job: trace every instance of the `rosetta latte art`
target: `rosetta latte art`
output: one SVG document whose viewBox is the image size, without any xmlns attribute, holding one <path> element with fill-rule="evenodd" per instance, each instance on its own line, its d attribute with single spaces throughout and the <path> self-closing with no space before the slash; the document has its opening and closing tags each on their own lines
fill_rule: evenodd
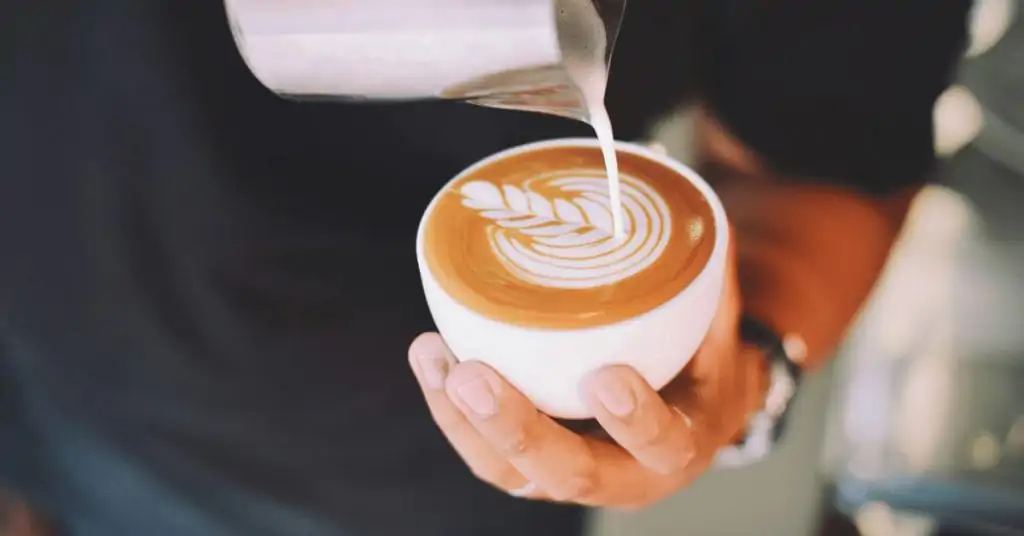
<svg viewBox="0 0 1024 536">
<path fill-rule="evenodd" d="M 618 152 L 624 232 L 615 235 L 607 176 L 601 151 L 596 147 L 560 146 L 519 151 L 472 167 L 447 185 L 434 199 L 421 224 L 418 246 L 427 275 L 456 302 L 481 316 L 504 323 L 547 329 L 572 329 L 607 325 L 646 314 L 680 294 L 705 270 L 714 249 L 718 231 L 709 201 L 686 176 L 644 155 L 623 151 Z"/>
<path fill-rule="evenodd" d="M 556 173 L 533 177 L 519 186 L 479 180 L 464 183 L 459 190 L 463 205 L 478 212 L 479 216 L 492 221 L 488 229 L 491 250 L 508 271 L 526 282 L 545 287 L 563 289 L 581 289 L 615 284 L 647 269 L 661 257 L 670 241 L 672 226 L 670 209 L 663 198 L 650 186 L 625 174 L 620 177 L 625 229 L 625 237 L 614 237 L 607 182 L 603 175 L 585 170 L 562 170 Z M 700 222 L 690 225 L 691 233 L 700 234 Z"/>
</svg>

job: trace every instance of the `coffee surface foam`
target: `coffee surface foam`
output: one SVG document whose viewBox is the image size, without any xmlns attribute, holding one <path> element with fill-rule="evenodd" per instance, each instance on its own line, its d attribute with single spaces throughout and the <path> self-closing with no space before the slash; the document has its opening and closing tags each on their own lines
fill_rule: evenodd
<svg viewBox="0 0 1024 536">
<path fill-rule="evenodd" d="M 708 262 L 716 237 L 711 207 L 693 184 L 670 169 L 647 158 L 625 152 L 618 152 L 625 231 L 624 237 L 615 237 L 606 174 L 599 148 L 552 147 L 523 152 L 485 164 L 446 186 L 433 205 L 424 226 L 423 247 L 426 263 L 442 289 L 464 306 L 494 320 L 537 328 L 576 329 L 618 322 L 645 313 L 677 295 L 692 282 Z"/>
</svg>

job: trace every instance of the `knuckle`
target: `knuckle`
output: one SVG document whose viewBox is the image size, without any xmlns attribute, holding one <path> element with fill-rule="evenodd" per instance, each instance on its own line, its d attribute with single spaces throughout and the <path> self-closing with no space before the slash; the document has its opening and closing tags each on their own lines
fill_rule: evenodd
<svg viewBox="0 0 1024 536">
<path fill-rule="evenodd" d="M 515 430 L 497 441 L 496 449 L 503 455 L 508 458 L 517 458 L 530 454 L 536 447 L 536 443 L 528 428 L 523 427 Z"/>
<path fill-rule="evenodd" d="M 579 503 L 589 503 L 598 492 L 600 487 L 596 460 L 592 457 L 588 456 L 583 464 L 572 473 L 560 480 L 554 494 L 558 500 Z"/>
<path fill-rule="evenodd" d="M 656 422 L 650 421 L 634 428 L 631 432 L 631 446 L 636 449 L 643 450 L 649 449 L 660 445 L 664 443 L 667 435 L 668 426 Z"/>
<path fill-rule="evenodd" d="M 530 455 L 540 448 L 541 439 L 539 435 L 540 429 L 540 418 L 539 413 L 535 419 L 524 422 L 518 422 L 509 427 L 508 431 L 493 440 L 493 444 L 500 454 L 509 459 L 515 459 Z"/>
</svg>

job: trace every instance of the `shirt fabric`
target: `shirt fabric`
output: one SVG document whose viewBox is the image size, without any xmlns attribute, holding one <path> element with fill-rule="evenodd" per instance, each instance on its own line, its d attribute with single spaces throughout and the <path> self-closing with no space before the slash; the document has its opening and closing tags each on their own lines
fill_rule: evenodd
<svg viewBox="0 0 1024 536">
<path fill-rule="evenodd" d="M 450 177 L 479 158 L 514 145 L 544 138 L 591 135 L 588 126 L 568 120 L 443 102 L 373 104 L 301 103 L 276 98 L 255 81 L 236 51 L 220 1 L 97 0 L 58 7 L 42 2 L 0 1 L 0 50 L 5 76 L 0 95 L 0 478 L 55 520 L 61 535 L 436 535 L 571 534 L 582 529 L 581 510 L 516 501 L 474 480 L 432 424 L 405 362 L 407 345 L 417 333 L 431 329 L 413 254 L 416 224 L 431 196 Z M 735 0 L 727 2 L 633 2 L 628 9 L 613 68 L 608 104 L 620 139 L 637 139 L 655 116 L 687 98 L 700 97 L 744 140 L 781 171 L 832 179 L 877 194 L 921 179 L 931 165 L 931 103 L 946 84 L 963 39 L 966 1 L 865 0 L 837 2 Z"/>
</svg>

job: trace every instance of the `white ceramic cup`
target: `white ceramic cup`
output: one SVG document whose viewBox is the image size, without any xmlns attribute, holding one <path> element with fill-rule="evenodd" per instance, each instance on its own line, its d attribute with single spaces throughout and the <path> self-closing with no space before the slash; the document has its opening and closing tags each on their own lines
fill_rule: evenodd
<svg viewBox="0 0 1024 536">
<path fill-rule="evenodd" d="M 420 224 L 417 240 L 417 259 L 428 305 L 438 330 L 458 361 L 479 361 L 491 367 L 525 395 L 543 412 L 556 418 L 583 419 L 592 417 L 579 393 L 579 383 L 590 372 L 612 365 L 631 365 L 655 390 L 664 387 L 685 367 L 701 344 L 717 311 L 723 290 L 729 234 L 724 208 L 711 187 L 693 170 L 668 156 L 636 144 L 617 142 L 617 151 L 638 155 L 659 164 L 682 181 L 688 181 L 704 196 L 712 210 L 715 228 L 715 242 L 708 262 L 693 282 L 670 300 L 647 312 L 617 323 L 580 329 L 547 329 L 519 326 L 493 320 L 465 307 L 445 292 L 429 269 L 424 253 L 424 225 L 437 202 L 437 196 L 429 205 Z M 568 138 L 533 143 L 512 148 L 483 159 L 453 178 L 454 182 L 484 166 L 516 155 L 541 149 L 564 147 L 600 148 L 596 139 Z"/>
</svg>

